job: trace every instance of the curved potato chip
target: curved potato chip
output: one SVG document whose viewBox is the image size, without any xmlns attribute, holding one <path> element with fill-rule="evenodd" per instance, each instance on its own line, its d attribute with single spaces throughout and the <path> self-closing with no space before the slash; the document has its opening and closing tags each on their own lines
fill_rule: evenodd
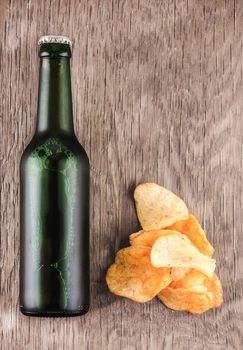
<svg viewBox="0 0 243 350">
<path fill-rule="evenodd" d="M 211 308 L 216 307 L 222 304 L 222 288 L 218 277 L 214 274 L 212 278 L 209 278 L 198 271 L 192 269 L 180 282 L 172 282 L 169 287 L 167 287 L 160 292 L 158 296 L 161 301 L 168 307 L 175 310 L 182 310 L 187 311 L 193 313 L 201 313 L 206 311 Z"/>
<path fill-rule="evenodd" d="M 207 239 L 205 233 L 199 223 L 195 216 L 191 214 L 189 214 L 189 218 L 185 220 L 181 220 L 167 227 L 167 229 L 177 231 L 186 235 L 196 247 L 197 247 L 200 252 L 210 257 L 214 254 L 214 249 Z"/>
<path fill-rule="evenodd" d="M 176 231 L 173 232 L 175 233 L 164 236 L 162 236 L 156 240 L 152 248 L 151 253 L 151 262 L 153 266 L 158 267 L 187 267 L 194 268 L 204 273 L 210 277 L 212 276 L 215 269 L 215 260 L 208 257 L 199 252 L 198 250 L 190 241 L 186 236 Z"/>
<path fill-rule="evenodd" d="M 171 269 L 171 273 L 172 281 L 178 281 L 184 278 L 184 277 L 190 270 L 190 268 L 176 267 L 172 267 Z"/>
<path fill-rule="evenodd" d="M 159 293 L 159 291 L 169 285 L 172 280 L 170 274 L 170 268 L 156 268 L 151 265 L 150 256 L 151 248 L 137 246 L 135 247 L 130 247 L 122 249 L 117 253 L 115 263 L 111 265 L 107 272 L 106 279 L 107 284 L 111 292 L 117 295 L 129 298 L 138 302 L 145 302 L 150 300 Z"/>
<path fill-rule="evenodd" d="M 221 283 L 219 279 L 215 273 L 212 279 L 206 279 L 205 283 L 204 284 L 208 289 L 212 291 L 214 298 L 214 307 L 216 307 L 220 306 L 223 302 L 223 292 Z"/>
<path fill-rule="evenodd" d="M 154 243 L 159 237 L 174 233 L 174 231 L 173 230 L 169 230 L 165 229 L 167 230 L 156 230 L 144 231 L 142 230 L 136 233 L 131 234 L 129 237 L 130 244 L 133 246 L 141 246 L 152 247 Z M 182 279 L 185 275 L 190 269 L 191 268 L 176 267 L 172 267 L 171 270 L 171 274 L 172 280 L 176 281 Z"/>
<path fill-rule="evenodd" d="M 162 230 L 154 230 L 146 231 L 142 230 L 136 233 L 131 234 L 129 237 L 130 244 L 133 246 L 144 246 L 152 248 L 152 247 L 154 243 L 159 237 L 164 236 L 170 234 L 171 234 L 175 231 L 170 230 L 166 230 L 160 229 Z"/>
<path fill-rule="evenodd" d="M 218 306 L 222 304 L 223 299 L 223 295 L 221 283 L 216 274 L 213 275 L 212 278 L 207 277 L 206 275 L 199 271 L 194 269 L 191 269 L 185 276 L 184 278 L 179 281 L 172 281 L 169 287 L 175 289 L 184 289 L 184 290 L 188 289 L 193 288 L 194 292 L 196 287 L 200 287 L 202 286 L 207 289 L 207 291 L 211 292 L 213 295 L 213 305 L 217 307 Z"/>
<path fill-rule="evenodd" d="M 170 287 L 176 289 L 178 288 L 185 289 L 191 288 L 197 286 L 204 285 L 205 281 L 209 279 L 208 278 L 206 275 L 199 271 L 194 269 L 190 269 L 190 271 L 180 280 L 171 282 Z"/>
<path fill-rule="evenodd" d="M 170 191 L 154 183 L 144 183 L 137 186 L 134 193 L 134 197 L 135 201 L 138 218 L 143 229 L 146 230 L 160 229 L 168 226 L 179 220 L 188 219 L 188 211 L 186 206 L 182 199 L 178 197 Z"/>
<path fill-rule="evenodd" d="M 145 231 L 141 230 L 140 231 L 133 233 L 129 235 L 129 241 L 131 244 L 131 240 L 132 240 L 136 237 L 143 233 Z"/>
<path fill-rule="evenodd" d="M 212 307 L 212 294 L 205 291 L 205 288 L 198 290 L 198 287 L 196 290 L 190 289 L 175 289 L 168 287 L 160 292 L 158 296 L 161 301 L 169 308 L 176 310 L 187 311 L 193 313 L 202 313 L 206 311 Z"/>
</svg>

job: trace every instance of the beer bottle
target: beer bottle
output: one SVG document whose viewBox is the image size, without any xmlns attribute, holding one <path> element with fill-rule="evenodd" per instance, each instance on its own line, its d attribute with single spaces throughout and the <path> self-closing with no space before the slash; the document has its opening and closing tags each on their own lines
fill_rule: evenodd
<svg viewBox="0 0 243 350">
<path fill-rule="evenodd" d="M 74 133 L 70 73 L 71 43 L 68 38 L 61 36 L 44 36 L 39 41 L 40 73 L 37 118 L 37 124 L 34 136 L 22 155 L 20 167 L 20 289 L 20 309 L 23 314 L 33 316 L 70 316 L 81 315 L 87 312 L 89 307 L 89 161 L 85 151 L 78 141 Z"/>
</svg>

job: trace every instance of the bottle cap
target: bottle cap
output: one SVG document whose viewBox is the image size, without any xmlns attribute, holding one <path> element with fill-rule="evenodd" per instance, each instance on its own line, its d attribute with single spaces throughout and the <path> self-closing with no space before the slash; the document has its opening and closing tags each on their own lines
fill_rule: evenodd
<svg viewBox="0 0 243 350">
<path fill-rule="evenodd" d="M 64 36 L 54 35 L 45 35 L 47 36 L 42 36 L 38 41 L 38 45 L 41 45 L 47 43 L 68 44 L 66 45 L 72 46 L 72 42 L 71 41 L 68 37 Z"/>
</svg>

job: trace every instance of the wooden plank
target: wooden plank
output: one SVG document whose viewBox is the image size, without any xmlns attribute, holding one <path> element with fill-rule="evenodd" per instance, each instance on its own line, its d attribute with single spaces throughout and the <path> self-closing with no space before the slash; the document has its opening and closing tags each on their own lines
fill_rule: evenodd
<svg viewBox="0 0 243 350">
<path fill-rule="evenodd" d="M 2 87 L 0 91 L 1 135 L 1 330 L 2 349 L 153 349 L 240 349 L 243 342 L 243 294 L 242 188 L 243 172 L 242 142 L 243 126 L 243 62 L 242 58 L 243 38 L 242 30 L 243 16 L 243 4 L 241 0 L 194 1 L 190 0 L 158 1 L 148 0 L 126 1 L 58 0 L 46 1 L 2 0 L 0 4 L 0 43 L 1 47 L 0 66 Z M 72 81 L 76 131 L 80 141 L 85 147 L 92 162 L 91 242 L 92 309 L 85 317 L 65 319 L 26 318 L 18 312 L 19 224 L 19 162 L 22 151 L 29 141 L 34 130 L 36 110 L 38 74 L 37 39 L 46 33 L 67 35 L 74 40 L 72 67 Z M 128 244 L 128 234 L 139 229 L 131 196 L 134 185 L 145 180 L 155 181 L 176 192 L 186 200 L 191 211 L 199 217 L 216 250 L 217 270 L 224 288 L 224 305 L 199 317 L 166 309 L 157 299 L 143 305 L 111 295 L 107 290 L 104 279 L 106 269 L 113 260 L 115 251 L 120 247 Z"/>
</svg>

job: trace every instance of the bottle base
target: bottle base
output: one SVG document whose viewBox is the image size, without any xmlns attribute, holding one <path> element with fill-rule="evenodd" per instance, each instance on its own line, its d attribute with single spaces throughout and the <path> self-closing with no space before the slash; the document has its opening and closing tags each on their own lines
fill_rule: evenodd
<svg viewBox="0 0 243 350">
<path fill-rule="evenodd" d="M 33 311 L 31 310 L 27 310 L 20 306 L 20 310 L 23 315 L 33 317 L 72 317 L 85 315 L 88 311 L 90 309 L 86 308 L 80 311 L 56 311 L 38 310 Z"/>
</svg>

